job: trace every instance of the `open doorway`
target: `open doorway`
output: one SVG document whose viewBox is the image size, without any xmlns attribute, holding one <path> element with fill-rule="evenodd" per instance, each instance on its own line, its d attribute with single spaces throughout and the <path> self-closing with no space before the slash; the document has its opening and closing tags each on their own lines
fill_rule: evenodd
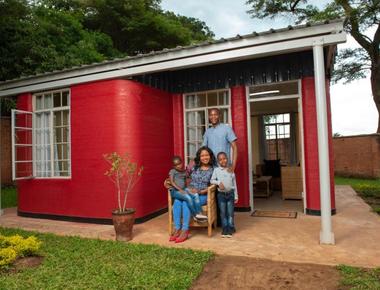
<svg viewBox="0 0 380 290">
<path fill-rule="evenodd" d="M 298 81 L 293 81 L 253 86 L 248 89 L 249 139 L 251 182 L 251 205 L 255 210 L 290 211 L 303 212 L 305 201 L 303 171 L 302 116 L 302 108 Z"/>
</svg>

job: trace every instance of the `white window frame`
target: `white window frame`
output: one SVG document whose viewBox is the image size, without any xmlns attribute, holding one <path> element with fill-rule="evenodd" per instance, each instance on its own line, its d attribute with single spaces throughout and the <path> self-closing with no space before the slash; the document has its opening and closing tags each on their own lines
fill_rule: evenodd
<svg viewBox="0 0 380 290">
<path fill-rule="evenodd" d="M 34 149 L 33 142 L 34 138 L 33 121 L 34 123 L 33 116 L 33 112 L 21 110 L 12 110 L 11 114 L 11 130 L 12 138 L 11 136 L 12 150 L 12 180 L 16 180 L 29 179 L 34 178 Z M 16 130 L 19 130 L 17 129 L 26 130 L 30 130 L 32 134 L 32 143 L 30 144 L 21 144 L 17 143 L 16 138 Z M 32 160 L 16 160 L 16 149 L 18 146 L 23 147 L 32 147 Z M 17 163 L 32 163 L 32 175 L 19 177 L 16 177 Z M 20 127 L 16 126 L 16 115 L 19 114 L 30 114 L 32 118 L 32 125 L 29 129 L 29 127 Z"/>
<path fill-rule="evenodd" d="M 33 163 L 33 174 L 36 179 L 71 179 L 72 174 L 71 163 L 72 163 L 71 156 L 71 91 L 68 87 L 64 89 L 62 89 L 40 92 L 33 94 L 32 100 L 33 108 L 33 132 L 34 130 L 33 139 L 33 158 L 35 162 L 36 160 L 36 147 L 35 132 L 36 128 L 35 125 L 36 113 L 50 112 L 49 129 L 51 130 L 50 139 L 50 160 L 51 172 L 50 176 L 36 176 L 36 162 Z M 55 164 L 54 155 L 54 127 L 53 120 L 54 112 L 61 111 L 69 110 L 68 125 L 68 140 L 67 144 L 68 148 L 68 176 L 55 176 L 55 170 L 54 162 Z M 67 106 L 59 107 L 47 109 L 36 109 L 36 97 L 41 95 L 48 94 L 52 94 L 52 101 L 54 105 L 54 99 L 53 95 L 58 92 L 60 93 L 68 91 Z"/>
<path fill-rule="evenodd" d="M 214 90 L 210 90 L 194 92 L 183 94 L 183 119 L 184 141 L 184 161 L 186 166 L 188 163 L 188 158 L 189 158 L 187 146 L 188 141 L 187 130 L 187 123 L 186 116 L 188 112 L 200 111 L 204 110 L 205 114 L 205 122 L 206 130 L 210 126 L 208 114 L 209 109 L 214 108 L 223 109 L 227 109 L 228 111 L 228 120 L 229 120 L 228 124 L 232 127 L 231 102 L 231 90 L 229 89 L 218 89 Z M 227 94 L 228 101 L 228 105 L 216 106 L 207 106 L 194 108 L 188 109 L 186 107 L 186 98 L 191 95 L 206 94 L 213 93 L 215 92 L 226 92 Z"/>
</svg>

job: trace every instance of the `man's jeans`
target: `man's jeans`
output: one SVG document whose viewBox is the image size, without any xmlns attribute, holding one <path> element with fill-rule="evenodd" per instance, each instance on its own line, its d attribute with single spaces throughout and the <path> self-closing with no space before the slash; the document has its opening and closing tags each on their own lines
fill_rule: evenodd
<svg viewBox="0 0 380 290">
<path fill-rule="evenodd" d="M 234 223 L 234 192 L 233 190 L 229 192 L 218 192 L 217 197 L 218 202 L 218 206 L 220 210 L 220 214 L 222 226 L 223 230 L 228 228 L 233 229 L 235 228 Z"/>
<path fill-rule="evenodd" d="M 185 201 L 187 204 L 192 216 L 194 216 L 202 211 L 200 203 L 199 194 L 192 194 L 188 193 L 187 189 L 183 190 L 187 193 L 186 194 L 182 194 L 182 193 L 175 189 L 171 189 L 170 191 L 172 199 L 177 199 L 183 201 Z"/>
</svg>

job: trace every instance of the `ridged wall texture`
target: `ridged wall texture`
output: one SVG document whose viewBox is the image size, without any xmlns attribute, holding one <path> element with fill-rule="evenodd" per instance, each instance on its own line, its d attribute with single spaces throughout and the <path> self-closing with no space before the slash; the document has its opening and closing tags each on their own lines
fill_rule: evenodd
<svg viewBox="0 0 380 290">
<path fill-rule="evenodd" d="M 170 159 L 173 153 L 172 102 L 170 94 L 132 81 L 124 80 L 110 80 L 75 86 L 71 87 L 71 161 L 72 177 L 68 179 L 61 179 L 53 178 L 45 179 L 23 180 L 19 181 L 19 211 L 33 213 L 92 218 L 111 218 L 111 212 L 117 205 L 114 185 L 104 174 L 108 166 L 102 154 L 116 151 L 120 153 L 128 152 L 132 158 L 145 168 L 141 179 L 128 197 L 128 207 L 136 208 L 136 219 L 168 206 L 166 192 L 162 185 L 170 166 Z M 19 96 L 19 108 L 31 108 L 31 95 Z"/>
<path fill-rule="evenodd" d="M 248 140 L 247 117 L 246 92 L 246 86 L 237 86 L 231 88 L 231 107 L 232 123 L 234 131 L 237 136 L 238 156 L 236 172 L 236 181 L 238 189 L 239 195 L 239 201 L 237 205 L 239 207 L 249 207 L 249 181 L 248 150 Z"/>
<path fill-rule="evenodd" d="M 314 210 L 318 211 L 321 209 L 320 204 L 319 168 L 318 149 L 317 119 L 316 110 L 316 100 L 314 78 L 312 77 L 309 77 L 302 79 L 302 98 L 303 120 L 304 151 L 305 165 L 306 200 L 306 208 L 309 210 Z M 330 160 L 330 181 L 331 203 L 331 208 L 335 209 L 334 177 L 331 164 L 332 160 L 331 149 L 329 154 Z M 330 131 L 329 138 L 332 139 L 331 130 L 331 113 L 329 113 L 330 104 L 328 107 L 328 130 Z M 327 103 L 329 103 L 329 98 L 327 95 Z M 328 144 L 332 143 L 330 139 Z M 329 90 L 327 85 L 327 91 Z"/>
</svg>

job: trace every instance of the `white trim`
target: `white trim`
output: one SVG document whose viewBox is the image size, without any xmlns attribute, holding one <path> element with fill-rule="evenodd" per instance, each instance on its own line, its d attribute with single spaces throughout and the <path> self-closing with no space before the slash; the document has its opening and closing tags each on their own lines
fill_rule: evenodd
<svg viewBox="0 0 380 290">
<path fill-rule="evenodd" d="M 195 92 L 186 93 L 182 95 L 183 99 L 183 119 L 184 141 L 184 161 L 187 166 L 187 159 L 189 155 L 188 153 L 187 146 L 188 143 L 192 143 L 187 141 L 187 129 L 188 127 L 186 123 L 186 113 L 191 112 L 205 111 L 205 130 L 207 130 L 209 124 L 208 111 L 212 108 L 227 109 L 229 122 L 227 123 L 233 128 L 233 124 L 231 116 L 231 89 L 224 88 L 222 89 L 218 89 Z M 211 93 L 218 93 L 220 92 L 226 92 L 228 96 L 228 105 L 224 105 L 208 106 L 194 108 L 186 109 L 186 98 L 187 96 L 203 94 L 207 95 Z M 188 126 L 195 128 L 202 127 L 204 126 L 198 125 Z M 193 143 L 198 142 L 203 142 L 203 138 L 202 140 L 192 140 Z M 219 99 L 219 94 L 217 94 L 217 98 Z"/>
<path fill-rule="evenodd" d="M 324 60 L 323 43 L 319 42 L 316 42 L 313 47 L 313 56 L 315 76 L 314 80 L 315 84 L 316 109 L 317 121 L 318 154 L 319 168 L 319 181 L 320 193 L 321 215 L 321 220 L 320 243 L 323 244 L 336 244 L 332 227 L 331 208 L 330 176 L 329 149 L 328 141 L 329 137 L 326 97 Z"/>
<path fill-rule="evenodd" d="M 34 116 L 33 112 L 29 111 L 11 109 L 11 129 L 12 161 L 12 180 L 16 180 L 29 179 L 34 178 L 34 174 L 33 167 L 34 164 L 33 159 L 33 125 L 33 116 Z M 15 139 L 16 135 L 16 129 L 21 129 L 31 131 L 32 135 L 32 143 L 30 144 L 17 144 Z M 19 147 L 19 146 L 24 147 L 32 147 L 32 160 L 19 160 L 21 161 L 16 160 L 16 146 Z M 31 176 L 20 177 L 16 177 L 16 164 L 20 164 L 18 163 L 32 163 L 32 171 Z M 17 113 L 26 114 L 30 114 L 32 118 L 32 124 L 30 128 L 28 127 L 19 127 L 15 126 L 16 118 Z"/>
<path fill-rule="evenodd" d="M 342 32 L 338 34 L 318 35 L 310 38 L 311 30 L 308 35 L 303 36 L 307 38 L 289 39 L 289 34 L 284 32 L 288 37 L 285 38 L 280 34 L 272 36 L 282 38 L 281 42 L 266 35 L 260 38 L 265 41 L 250 43 L 249 39 L 242 39 L 239 45 L 234 45 L 230 48 L 224 46 L 210 45 L 213 49 L 206 53 L 204 52 L 210 49 L 205 47 L 199 47 L 199 53 L 189 53 L 189 50 L 182 50 L 161 55 L 147 56 L 142 58 L 132 59 L 122 66 L 118 63 L 111 72 L 104 69 L 90 74 L 83 71 L 77 72 L 73 75 L 73 71 L 67 72 L 62 72 L 55 76 L 48 76 L 21 81 L 6 83 L 0 86 L 0 96 L 16 95 L 25 92 L 33 92 L 57 88 L 94 81 L 118 78 L 148 73 L 182 69 L 241 60 L 257 58 L 311 49 L 314 42 L 322 40 L 326 46 L 339 43 L 346 42 L 346 34 Z M 275 42 L 267 43 L 270 38 Z M 297 34 L 296 30 L 290 33 Z M 308 30 L 302 30 L 303 34 Z"/>
<path fill-rule="evenodd" d="M 249 90 L 249 86 L 246 86 L 246 96 L 247 116 L 247 126 L 248 130 L 247 134 L 248 138 L 247 137 L 248 145 L 248 167 L 249 173 L 248 171 L 249 181 L 249 202 L 252 214 L 255 211 L 254 206 L 254 200 L 253 183 L 253 179 L 252 172 L 253 174 L 252 153 L 252 136 L 251 132 L 252 128 L 251 123 L 251 116 L 250 101 Z"/>
<path fill-rule="evenodd" d="M 303 176 L 302 177 L 303 181 L 304 199 L 303 197 L 304 214 L 306 211 L 306 195 L 305 172 L 304 155 L 303 126 L 303 122 L 302 113 L 303 115 L 302 106 L 302 93 L 301 80 L 301 79 L 283 82 L 275 82 L 267 84 L 268 85 L 282 84 L 288 82 L 297 82 L 298 86 L 298 93 L 296 94 L 280 96 L 263 98 L 250 98 L 248 93 L 250 87 L 255 85 L 247 86 L 246 90 L 247 92 L 247 111 L 248 145 L 249 172 L 250 192 L 250 204 L 252 207 L 252 212 L 254 211 L 253 207 L 254 203 L 253 180 L 252 173 L 253 168 L 252 159 L 252 152 L 251 119 L 251 114 L 250 103 L 255 102 L 284 99 L 298 99 L 298 118 L 299 128 L 301 129 L 299 138 L 302 139 L 301 145 L 302 163 Z"/>
<path fill-rule="evenodd" d="M 276 93 L 280 93 L 280 90 L 272 90 L 268 91 L 263 91 L 254 93 L 250 93 L 249 96 L 253 96 L 262 95 Z"/>
<path fill-rule="evenodd" d="M 50 165 L 51 167 L 50 176 L 36 176 L 36 167 L 35 162 L 33 162 L 33 174 L 35 179 L 72 179 L 71 162 L 72 164 L 71 156 L 71 152 L 72 148 L 71 143 L 71 110 L 70 106 L 71 102 L 71 88 L 63 88 L 63 89 L 47 91 L 34 93 L 32 96 L 33 111 L 33 116 L 35 116 L 35 113 L 40 113 L 49 112 L 49 121 L 50 145 Z M 59 159 L 56 161 L 68 161 L 68 165 L 67 172 L 70 174 L 67 176 L 55 176 L 54 140 L 54 112 L 60 112 L 63 111 L 68 111 L 68 122 L 67 126 L 59 126 L 55 127 L 60 129 L 68 127 L 68 131 L 67 142 L 62 142 L 58 144 L 59 146 L 64 145 L 68 146 L 67 151 L 68 159 Z M 51 94 L 52 102 L 52 108 L 36 110 L 36 97 L 41 96 L 47 94 Z M 67 91 L 67 101 L 68 105 L 61 107 L 54 107 L 54 98 L 53 94 L 59 92 L 61 95 L 61 103 L 62 101 L 62 93 Z M 34 161 L 36 160 L 36 153 L 34 148 L 33 151 Z M 35 149 L 35 137 L 33 137 L 33 146 Z M 33 131 L 35 131 L 35 125 L 33 125 Z"/>
<path fill-rule="evenodd" d="M 275 100 L 288 99 L 297 98 L 300 96 L 296 94 L 291 94 L 293 95 L 284 95 L 269 97 L 251 98 L 250 97 L 250 102 L 254 102 L 267 101 Z M 270 84 L 274 84 L 281 83 L 283 82 L 274 82 Z"/>
<path fill-rule="evenodd" d="M 298 109 L 298 114 L 299 134 L 299 142 L 301 146 L 301 159 L 302 171 L 303 191 L 303 198 L 304 214 L 306 214 L 307 202 L 306 178 L 305 160 L 304 139 L 304 131 L 303 126 L 304 128 L 303 119 L 303 112 L 302 97 L 303 99 L 302 92 L 302 84 L 301 80 L 299 80 L 298 85 L 299 90 Z"/>
</svg>

